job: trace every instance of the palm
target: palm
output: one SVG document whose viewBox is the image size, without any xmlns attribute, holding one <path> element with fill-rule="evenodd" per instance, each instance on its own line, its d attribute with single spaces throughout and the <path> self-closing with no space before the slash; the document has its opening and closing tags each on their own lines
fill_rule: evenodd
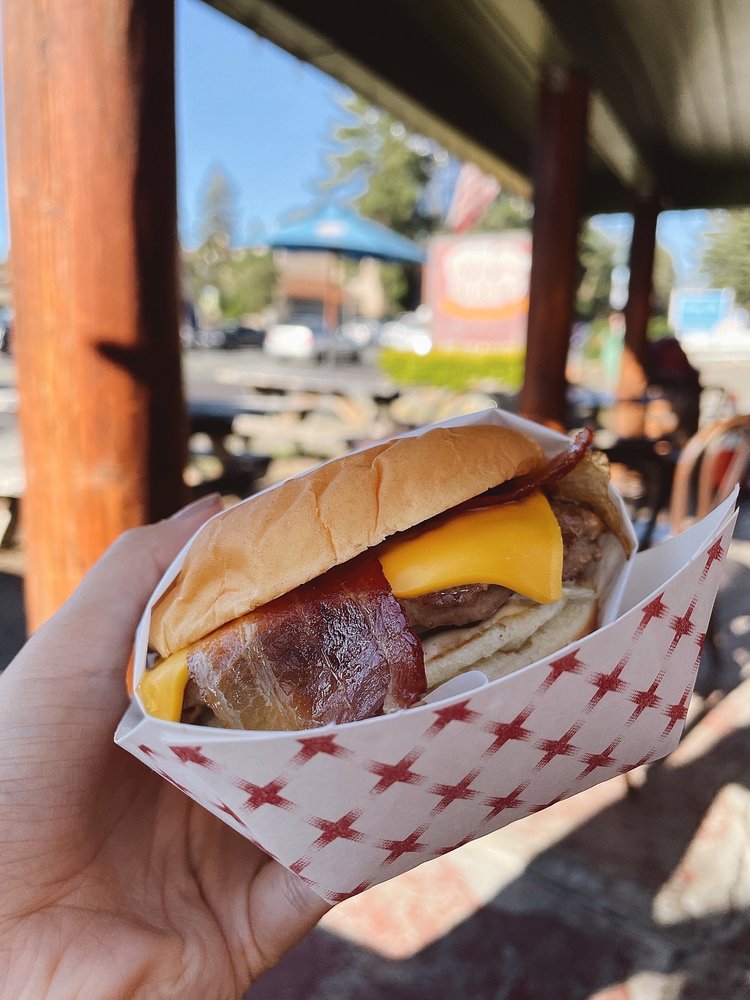
<svg viewBox="0 0 750 1000">
<path fill-rule="evenodd" d="M 82 996 L 89 998 L 236 997 L 310 928 L 326 906 L 301 883 L 247 841 L 112 744 L 111 737 L 125 703 L 121 677 L 137 607 L 97 635 L 107 596 L 98 580 L 33 639 L 0 682 L 0 882 L 0 982 L 6 981 L 7 997 Z M 102 657 L 115 656 L 111 671 L 101 670 Z"/>
<path fill-rule="evenodd" d="M 86 832 L 82 845 L 92 861 L 76 870 L 73 858 L 70 875 L 75 892 L 88 900 L 82 923 L 70 941 L 86 955 L 104 938 L 117 942 L 117 951 L 109 953 L 106 968 L 108 986 L 97 972 L 102 997 L 116 996 L 130 976 L 136 984 L 147 973 L 151 996 L 163 982 L 165 995 L 234 997 L 242 993 L 253 979 L 279 956 L 274 930 L 264 927 L 256 945 L 257 927 L 253 927 L 253 886 L 268 860 L 247 841 L 135 761 L 116 750 L 107 780 L 118 789 L 119 803 L 108 802 L 99 824 Z M 139 955 L 138 969 L 133 966 L 133 955 Z"/>
</svg>

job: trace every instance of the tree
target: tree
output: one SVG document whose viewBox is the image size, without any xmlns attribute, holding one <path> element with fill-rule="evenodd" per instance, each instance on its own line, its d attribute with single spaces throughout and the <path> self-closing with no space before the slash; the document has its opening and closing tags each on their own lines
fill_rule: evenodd
<svg viewBox="0 0 750 1000">
<path fill-rule="evenodd" d="M 438 167 L 448 160 L 447 154 L 435 143 L 411 132 L 391 114 L 375 107 L 357 95 L 352 95 L 341 104 L 350 121 L 335 128 L 334 138 L 340 150 L 330 157 L 331 175 L 323 184 L 324 189 L 335 189 L 353 195 L 354 206 L 364 217 L 371 218 L 412 239 L 425 236 L 436 228 L 440 215 L 431 211 L 425 195 Z M 387 299 L 394 309 L 412 303 L 417 279 L 414 269 L 395 264 L 383 266 L 381 275 Z"/>
<path fill-rule="evenodd" d="M 713 287 L 722 288 L 731 288 L 735 290 L 737 304 L 750 309 L 750 209 L 737 209 L 713 214 L 713 229 L 705 236 L 705 247 L 702 255 L 701 268 Z"/>
<path fill-rule="evenodd" d="M 609 312 L 612 271 L 615 264 L 615 245 L 602 233 L 587 221 L 581 231 L 578 250 L 579 278 L 576 299 L 576 312 L 579 318 L 589 321 Z"/>
<path fill-rule="evenodd" d="M 672 256 L 661 244 L 656 243 L 653 273 L 653 287 L 652 302 L 655 312 L 665 316 L 668 310 L 671 292 L 676 282 L 676 273 Z"/>
<path fill-rule="evenodd" d="M 211 175 L 203 195 L 201 218 L 199 226 L 202 245 L 214 245 L 218 248 L 228 249 L 231 245 L 236 223 L 237 208 L 236 190 L 222 169 L 217 167 Z"/>
<path fill-rule="evenodd" d="M 474 231 L 481 232 L 500 232 L 521 229 L 530 229 L 533 217 L 533 206 L 530 201 L 509 191 L 501 191 L 481 216 L 476 225 Z"/>
<path fill-rule="evenodd" d="M 183 251 L 182 259 L 184 284 L 186 296 L 199 306 L 209 298 L 215 305 L 204 318 L 210 322 L 221 318 L 236 319 L 247 313 L 257 313 L 271 302 L 276 275 L 271 254 L 231 247 L 237 219 L 236 190 L 222 170 L 218 169 L 213 172 L 204 191 L 199 229 L 202 243 L 193 251 Z"/>
<path fill-rule="evenodd" d="M 375 107 L 356 94 L 343 101 L 342 107 L 352 121 L 336 128 L 334 137 L 341 150 L 330 157 L 332 174 L 323 187 L 359 189 L 353 204 L 363 216 L 374 219 L 412 239 L 433 230 L 439 220 L 425 208 L 424 196 L 427 186 L 433 175 L 441 151 L 437 145 L 411 132 L 391 114 Z"/>
</svg>

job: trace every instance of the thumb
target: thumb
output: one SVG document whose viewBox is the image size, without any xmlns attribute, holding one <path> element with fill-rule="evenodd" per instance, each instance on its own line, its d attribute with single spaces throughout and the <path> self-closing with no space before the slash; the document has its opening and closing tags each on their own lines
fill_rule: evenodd
<svg viewBox="0 0 750 1000">
<path fill-rule="evenodd" d="M 203 497 L 183 508 L 170 518 L 157 523 L 133 529 L 120 536 L 91 569 L 62 611 L 78 615 L 100 613 L 108 647 L 112 647 L 115 629 L 125 628 L 129 643 L 136 625 L 154 588 L 173 560 L 199 527 L 210 517 L 222 509 L 220 496 L 214 493 Z"/>
<path fill-rule="evenodd" d="M 86 575 L 70 599 L 32 637 L 8 670 L 22 669 L 25 677 L 36 671 L 48 673 L 50 660 L 64 665 L 67 686 L 75 683 L 76 674 L 89 679 L 92 673 L 113 679 L 121 690 L 137 623 L 153 590 L 166 569 L 192 535 L 209 517 L 223 508 L 218 494 L 212 494 L 193 503 L 165 521 L 127 531 L 115 541 Z"/>
</svg>

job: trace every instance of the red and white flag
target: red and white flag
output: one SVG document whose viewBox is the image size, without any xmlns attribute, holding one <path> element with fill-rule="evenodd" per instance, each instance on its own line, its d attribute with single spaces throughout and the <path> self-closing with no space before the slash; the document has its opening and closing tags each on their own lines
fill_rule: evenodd
<svg viewBox="0 0 750 1000">
<path fill-rule="evenodd" d="M 457 179 L 451 203 L 446 218 L 447 227 L 456 233 L 466 232 L 475 224 L 500 191 L 500 184 L 495 178 L 483 173 L 474 163 L 466 162 L 462 166 Z"/>
</svg>

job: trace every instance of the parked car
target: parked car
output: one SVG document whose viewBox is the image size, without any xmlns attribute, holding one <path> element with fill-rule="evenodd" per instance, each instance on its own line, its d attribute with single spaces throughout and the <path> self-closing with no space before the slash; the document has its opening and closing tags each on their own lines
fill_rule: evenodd
<svg viewBox="0 0 750 1000">
<path fill-rule="evenodd" d="M 381 324 L 380 320 L 355 317 L 345 321 L 339 327 L 337 332 L 341 337 L 350 342 L 358 348 L 362 349 L 377 343 L 380 334 Z"/>
<path fill-rule="evenodd" d="M 241 323 L 228 323 L 218 331 L 219 335 L 216 346 L 225 349 L 233 349 L 245 347 L 262 348 L 265 336 L 265 331 L 254 327 L 247 326 Z"/>
<path fill-rule="evenodd" d="M 430 330 L 431 312 L 425 307 L 421 306 L 414 312 L 404 313 L 392 321 L 383 324 L 379 336 L 379 346 L 405 352 L 410 352 L 420 355 L 427 355 L 432 348 L 432 339 Z"/>
<path fill-rule="evenodd" d="M 13 311 L 7 307 L 2 307 L 0 310 L 0 354 L 10 355 L 12 351 Z"/>
<path fill-rule="evenodd" d="M 263 343 L 263 351 L 273 357 L 288 360 L 312 361 L 337 360 L 359 361 L 360 348 L 350 340 L 343 336 L 340 330 L 332 332 L 326 330 L 320 317 L 314 316 L 297 316 L 284 323 L 278 323 L 269 328 Z"/>
</svg>

